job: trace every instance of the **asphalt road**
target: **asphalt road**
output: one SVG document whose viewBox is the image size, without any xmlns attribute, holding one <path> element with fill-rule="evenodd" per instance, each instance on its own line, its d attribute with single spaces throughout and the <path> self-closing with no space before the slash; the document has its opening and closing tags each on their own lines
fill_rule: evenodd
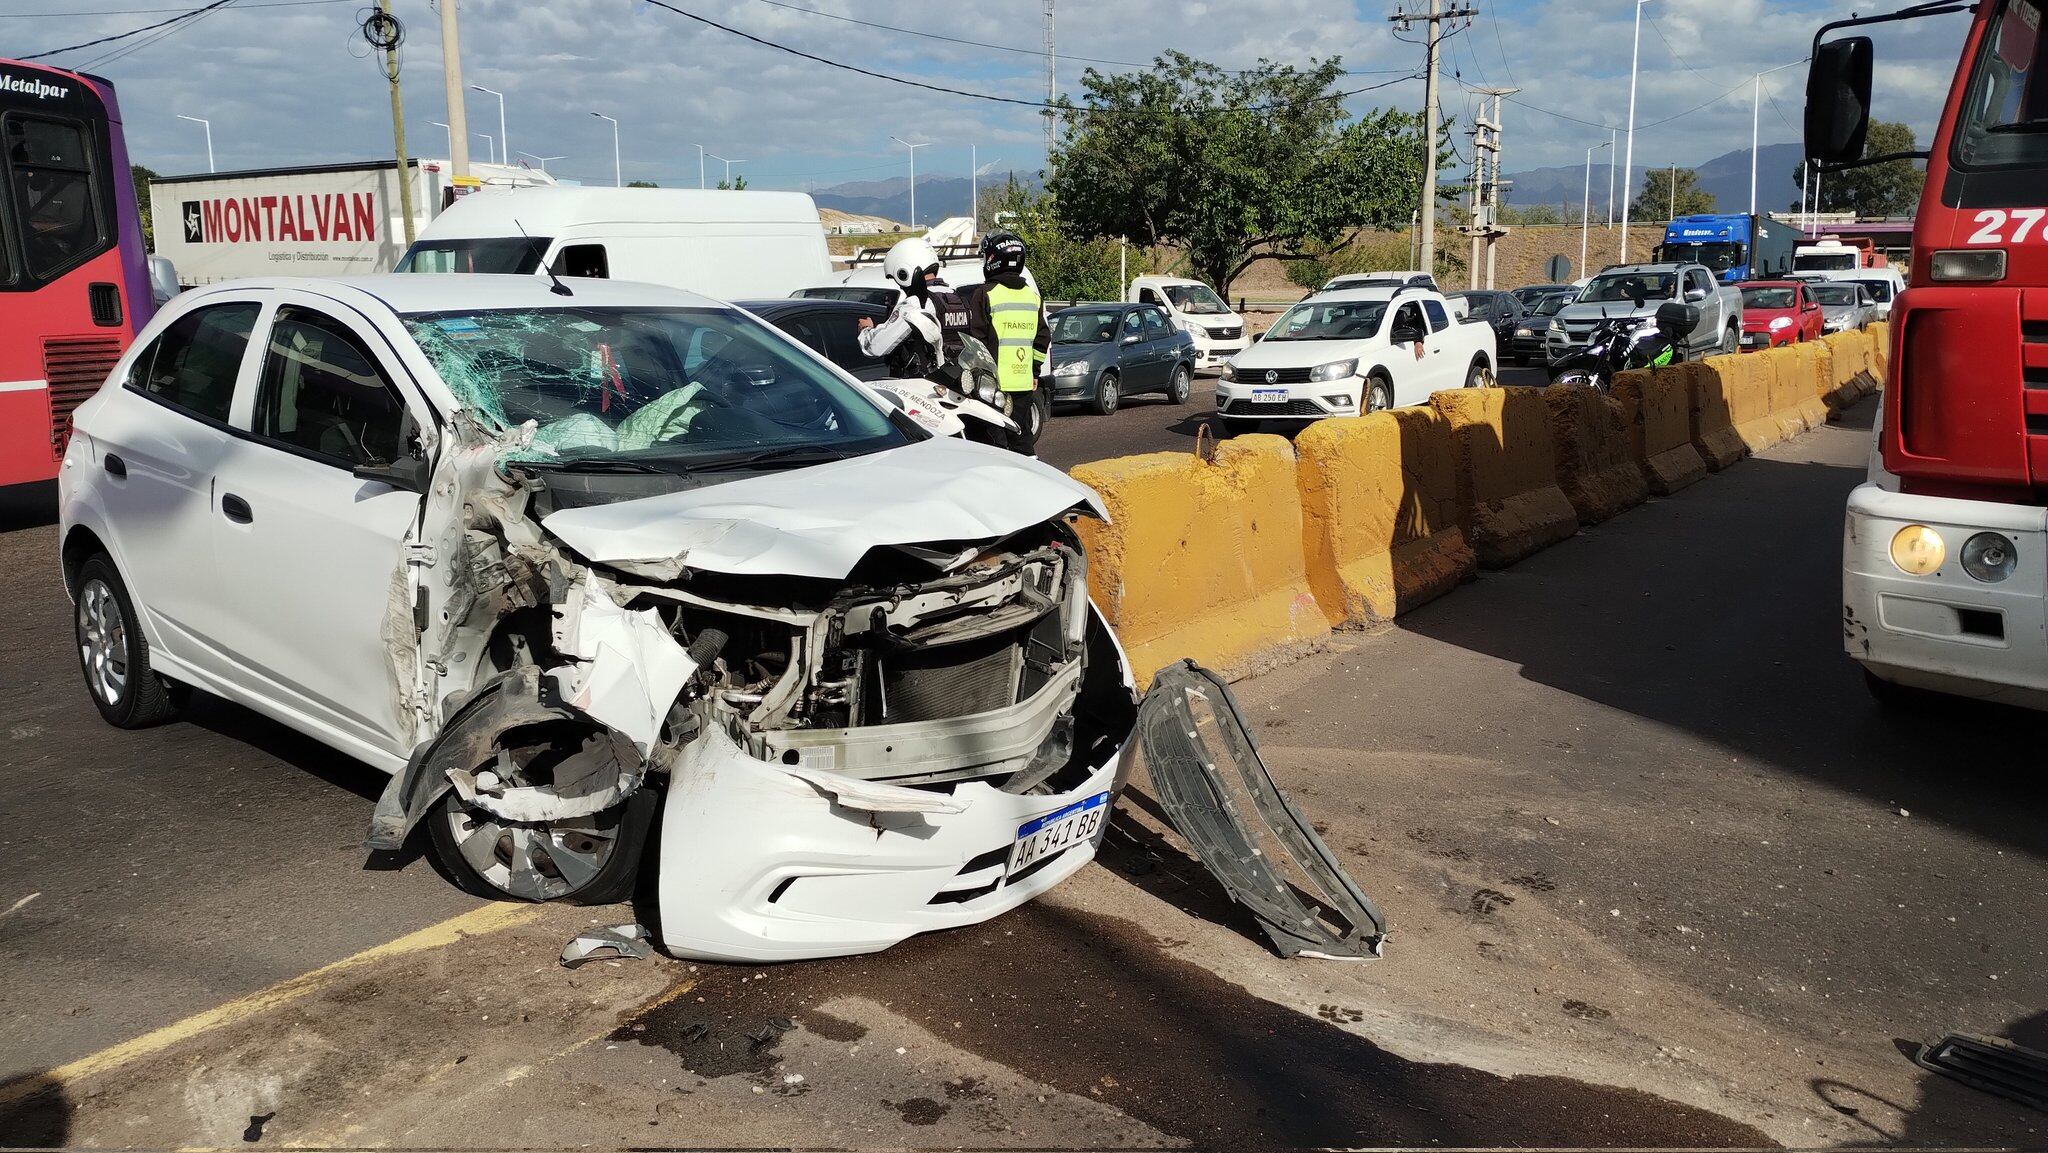
<svg viewBox="0 0 2048 1153">
<path fill-rule="evenodd" d="M 2044 1119 L 1917 1071 L 1901 1048 L 1953 1028 L 2048 1043 L 2048 834 L 2041 717 L 1980 709 L 1891 719 L 1868 701 L 1836 635 L 1840 506 L 1859 472 L 1867 431 L 1831 427 L 1624 516 L 1370 633 L 1236 687 L 1276 776 L 1391 919 L 1387 958 L 1367 965 L 1278 960 L 1131 793 L 1102 861 L 1035 905 L 978 928 L 916 940 L 877 957 L 756 969 L 641 961 L 561 970 L 553 955 L 578 925 L 625 920 L 631 911 L 478 906 L 417 863 L 370 872 L 357 845 L 381 779 L 233 707 L 203 699 L 189 721 L 127 734 L 101 725 L 78 683 L 47 525 L 0 531 L 0 570 L 15 574 L 14 625 L 0 641 L 0 880 L 0 1082 L 0 1144 L 416 1146 L 961 1146 L 1419 1144 L 1728 1145 L 1868 1143 L 2040 1145 Z M 455 925 L 364 958 L 367 950 L 454 915 Z"/>
<path fill-rule="evenodd" d="M 1176 407 L 1159 394 L 1125 397 L 1118 411 L 1109 417 L 1097 416 L 1080 404 L 1058 406 L 1039 443 L 1039 457 L 1063 469 L 1091 460 L 1150 452 L 1192 450 L 1199 427 L 1213 419 L 1216 376 L 1212 373 L 1197 374 L 1188 403 Z M 1543 369 L 1509 367 L 1501 378 L 1510 385 L 1541 385 L 1548 382 Z"/>
</svg>

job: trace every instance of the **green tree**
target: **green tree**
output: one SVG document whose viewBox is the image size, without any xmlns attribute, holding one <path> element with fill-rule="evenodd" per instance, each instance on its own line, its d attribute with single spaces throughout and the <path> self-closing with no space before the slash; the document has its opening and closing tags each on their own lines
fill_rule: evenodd
<svg viewBox="0 0 2048 1153">
<path fill-rule="evenodd" d="M 1714 195 L 1699 186 L 1697 171 L 1687 168 L 1651 168 L 1646 170 L 1644 187 L 1631 208 L 1632 217 L 1641 220 L 1663 220 L 1690 215 L 1717 212 L 1718 205 Z"/>
<path fill-rule="evenodd" d="M 626 183 L 625 187 L 632 188 L 657 188 L 661 186 L 656 182 L 637 179 Z"/>
<path fill-rule="evenodd" d="M 1426 156 L 1419 116 L 1383 109 L 1351 121 L 1333 87 L 1343 70 L 1336 59 L 1305 69 L 1265 62 L 1250 71 L 1228 72 L 1174 51 L 1157 57 L 1154 69 L 1106 75 L 1091 69 L 1082 75 L 1080 105 L 1063 98 L 1057 111 L 1064 130 L 1047 186 L 1063 222 L 1080 235 L 1127 240 L 1139 246 L 1170 245 L 1183 250 L 1192 269 L 1224 294 L 1238 275 L 1262 257 L 1301 262 L 1370 228 L 1405 226 L 1414 206 Z"/>
<path fill-rule="evenodd" d="M 982 192 L 981 209 L 992 227 L 1004 227 L 1016 233 L 1027 245 L 1027 263 L 1043 297 L 1049 301 L 1122 299 L 1124 286 L 1119 282 L 1119 247 L 1116 241 L 1079 235 L 1063 222 L 1051 195 L 1038 192 L 1012 177 L 1003 187 Z"/>
<path fill-rule="evenodd" d="M 140 215 L 146 251 L 155 251 L 149 183 L 160 175 L 146 166 L 135 164 L 131 166 L 131 175 Z"/>
<path fill-rule="evenodd" d="M 1831 213 L 1852 213 L 1861 218 L 1880 218 L 1910 215 L 1916 209 L 1925 181 L 1924 170 L 1917 161 L 1901 160 L 1838 172 L 1825 172 L 1821 175 L 1819 204 L 1813 211 Z M 1910 126 L 1899 122 L 1872 121 L 1866 139 L 1865 156 L 1914 151 L 1918 146 Z M 1793 170 L 1794 181 L 1804 188 L 1808 173 L 1803 163 Z M 1791 207 L 1802 207 L 1796 201 Z"/>
<path fill-rule="evenodd" d="M 729 179 L 721 179 L 715 187 L 720 190 L 745 190 L 748 186 L 746 177 L 742 174 Z"/>
</svg>

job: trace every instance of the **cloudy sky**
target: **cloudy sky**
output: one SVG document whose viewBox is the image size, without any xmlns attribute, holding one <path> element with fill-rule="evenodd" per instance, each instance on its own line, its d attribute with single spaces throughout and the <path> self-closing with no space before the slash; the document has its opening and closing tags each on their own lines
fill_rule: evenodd
<svg viewBox="0 0 2048 1153">
<path fill-rule="evenodd" d="M 890 136 L 918 142 L 919 173 L 966 174 L 971 143 L 984 165 L 1035 171 L 1043 162 L 1042 120 L 1028 108 L 923 91 L 784 54 L 638 0 L 461 0 L 464 80 L 505 91 L 511 150 L 549 157 L 553 173 L 599 184 L 612 179 L 612 129 L 592 111 L 620 120 L 624 178 L 688 185 L 698 180 L 698 145 L 734 160 L 758 187 L 802 188 L 902 175 L 906 152 Z M 51 61 L 109 76 L 121 94 L 133 157 L 167 174 L 205 169 L 203 133 L 177 114 L 210 118 L 220 170 L 347 161 L 389 155 L 392 141 L 385 81 L 357 31 L 366 0 L 234 0 L 225 8 L 167 29 L 63 54 Z M 1421 106 L 1421 46 L 1400 40 L 1386 18 L 1397 0 L 1061 1 L 1057 18 L 1060 90 L 1073 91 L 1083 67 L 1122 71 L 1170 47 L 1227 67 L 1341 56 L 1346 89 L 1395 82 L 1349 100 L 1351 108 Z M 1507 169 L 1576 163 L 1627 116 L 1632 0 L 1472 0 L 1481 14 L 1444 45 L 1444 113 L 1467 123 L 1470 86 L 1515 85 L 1523 89 L 1507 116 Z M 770 41 L 888 75 L 1026 101 L 1044 96 L 1041 0 L 669 0 L 674 6 Z M 1815 27 L 1854 8 L 1885 10 L 1904 0 L 1649 0 L 1643 25 L 1636 167 L 1699 162 L 1749 145 L 1752 74 L 1802 60 Z M 204 0 L 0 0 L 0 55 L 17 56 L 109 36 L 165 19 Z M 1878 115 L 1911 122 L 1924 140 L 1950 76 L 1965 21 L 1952 15 L 1879 34 Z M 431 0 L 392 0 L 408 36 L 401 52 L 410 144 L 415 155 L 446 155 L 438 14 Z M 1804 66 L 1768 74 L 1761 117 L 1764 143 L 1797 140 Z M 498 134 L 498 100 L 468 92 L 471 130 Z"/>
</svg>

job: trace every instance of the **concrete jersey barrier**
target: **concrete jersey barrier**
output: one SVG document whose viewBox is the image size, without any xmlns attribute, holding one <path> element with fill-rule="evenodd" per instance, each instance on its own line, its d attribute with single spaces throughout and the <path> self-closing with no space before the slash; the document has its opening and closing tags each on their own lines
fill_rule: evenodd
<svg viewBox="0 0 2048 1153">
<path fill-rule="evenodd" d="M 1707 466 L 1692 440 L 1690 414 L 1692 379 L 1697 366 L 1683 365 L 1668 368 L 1630 371 L 1618 375 L 1611 390 L 1629 430 L 1631 452 L 1651 493 L 1665 497 L 1706 477 Z"/>
<path fill-rule="evenodd" d="M 1329 623 L 1310 590 L 1304 569 L 1301 507 L 1293 446 L 1277 435 L 1248 435 L 1220 444 L 1212 464 L 1186 453 L 1159 453 L 1094 462 L 1074 468 L 1072 475 L 1098 492 L 1112 518 L 1108 524 L 1086 517 L 1077 524 L 1089 557 L 1088 584 L 1097 605 L 1118 630 L 1137 677 L 1145 684 L 1164 665 L 1186 656 L 1229 675 L 1248 671 L 1253 660 L 1268 650 L 1312 643 L 1328 636 Z"/>
<path fill-rule="evenodd" d="M 1296 437 L 1307 578 L 1331 626 L 1358 626 L 1382 622 L 1445 593 L 1472 576 L 1477 563 L 1458 520 L 1458 485 L 1448 421 L 1432 408 L 1413 407 L 1315 422 Z"/>
<path fill-rule="evenodd" d="M 1748 371 L 1740 354 L 1708 357 L 1701 361 L 1680 366 L 1679 371 L 1686 373 L 1689 387 L 1691 435 L 1693 444 L 1709 470 L 1720 471 L 1748 456 L 1749 448 L 1736 428 L 1737 415 L 1735 379 Z"/>
<path fill-rule="evenodd" d="M 1448 420 L 1456 470 L 1459 518 L 1480 565 L 1498 569 L 1576 533 L 1579 515 L 1558 485 L 1549 415 L 1541 388 L 1515 387 L 1447 390 L 1432 395 L 1430 405 Z"/>
<path fill-rule="evenodd" d="M 1648 496 L 1647 481 L 1632 449 L 1630 423 L 1622 405 L 1609 396 L 1588 388 L 1547 388 L 1543 392 L 1551 426 L 1557 482 L 1583 525 L 1595 525 L 1643 502 Z"/>
</svg>

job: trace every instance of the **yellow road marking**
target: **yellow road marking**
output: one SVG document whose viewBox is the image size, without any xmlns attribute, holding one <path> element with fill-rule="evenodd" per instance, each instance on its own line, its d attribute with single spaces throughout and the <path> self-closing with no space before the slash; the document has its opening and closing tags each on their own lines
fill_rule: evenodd
<svg viewBox="0 0 2048 1153">
<path fill-rule="evenodd" d="M 437 949 L 467 938 L 501 931 L 530 922 L 539 915 L 541 905 L 495 903 L 430 926 L 141 1035 L 44 1072 L 29 1074 L 0 1084 L 0 1107 L 111 1071 L 205 1033 L 237 1023 L 299 1000 L 368 965 L 400 956 Z"/>
</svg>

